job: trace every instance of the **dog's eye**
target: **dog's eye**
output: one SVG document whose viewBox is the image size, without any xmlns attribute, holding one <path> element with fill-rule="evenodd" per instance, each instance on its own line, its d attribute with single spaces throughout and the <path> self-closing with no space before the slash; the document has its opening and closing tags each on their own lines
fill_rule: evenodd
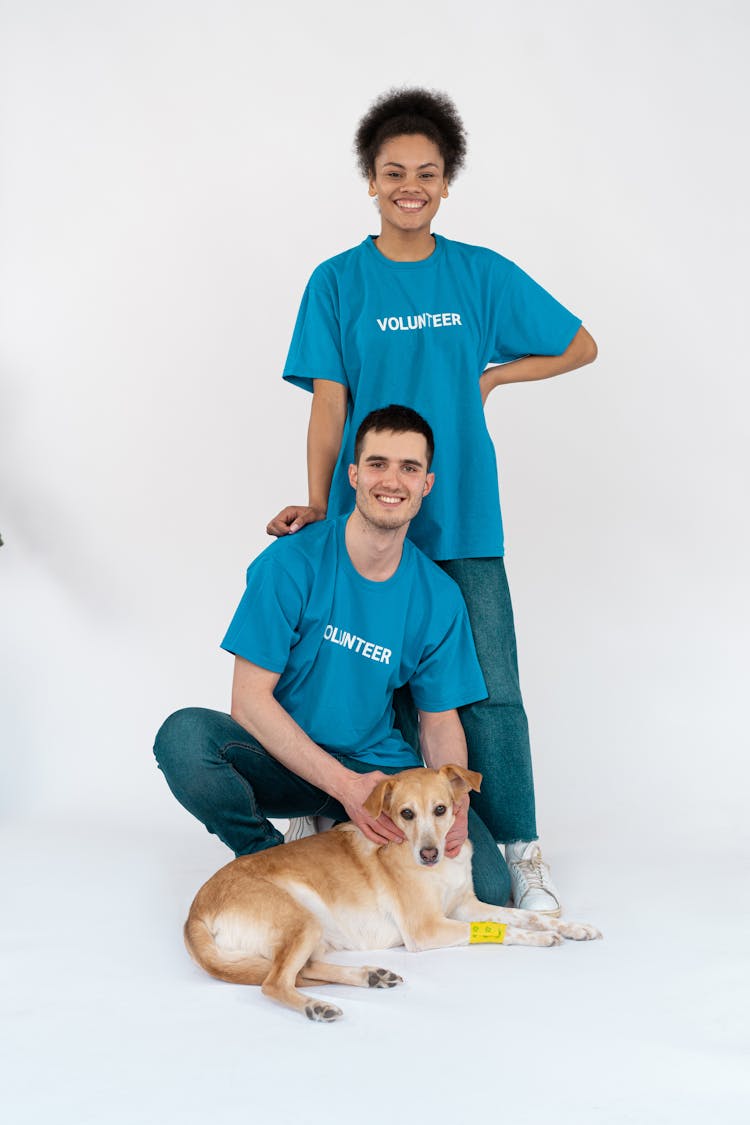
<svg viewBox="0 0 750 1125">
<path fill-rule="evenodd" d="M 408 820 L 412 820 L 414 817 L 414 813 L 410 808 L 406 808 L 401 811 L 401 815 L 403 819 Z"/>
<path fill-rule="evenodd" d="M 447 809 L 445 805 L 437 805 L 434 810 L 434 814 L 439 817 L 444 815 L 446 813 Z"/>
</svg>

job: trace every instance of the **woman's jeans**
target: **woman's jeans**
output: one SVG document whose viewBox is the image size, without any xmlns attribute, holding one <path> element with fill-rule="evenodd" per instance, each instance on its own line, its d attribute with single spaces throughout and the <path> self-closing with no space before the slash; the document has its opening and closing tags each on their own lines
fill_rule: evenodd
<svg viewBox="0 0 750 1125">
<path fill-rule="evenodd" d="M 498 557 L 444 561 L 438 564 L 459 586 L 466 602 L 476 649 L 489 695 L 485 700 L 459 709 L 468 747 L 468 766 L 483 775 L 481 793 L 471 795 L 472 806 L 497 842 L 509 843 L 536 839 L 535 803 L 528 726 L 520 691 L 513 614 L 503 559 Z M 418 743 L 416 713 L 407 687 L 395 693 L 396 725 L 407 742 L 416 747 Z"/>
<path fill-rule="evenodd" d="M 179 711 L 166 720 L 157 735 L 154 754 L 171 790 L 179 802 L 237 855 L 254 853 L 284 842 L 282 834 L 270 823 L 268 817 L 326 816 L 336 820 L 347 820 L 346 812 L 336 800 L 288 770 L 227 714 L 197 707 Z M 480 900 L 504 906 L 511 892 L 507 868 L 490 831 L 473 809 L 469 816 L 469 835 L 474 847 L 472 870 L 475 891 Z M 344 756 L 337 756 L 344 766 L 359 773 L 371 773 L 374 767 Z M 399 767 L 383 767 L 383 773 L 397 773 Z"/>
</svg>

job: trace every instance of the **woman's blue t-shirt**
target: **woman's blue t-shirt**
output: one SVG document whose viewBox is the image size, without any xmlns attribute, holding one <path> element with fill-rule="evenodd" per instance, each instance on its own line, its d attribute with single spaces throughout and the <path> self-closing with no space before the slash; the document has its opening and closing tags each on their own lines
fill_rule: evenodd
<svg viewBox="0 0 750 1125">
<path fill-rule="evenodd" d="M 316 743 L 330 752 L 354 757 L 370 764 L 408 767 L 422 763 L 394 727 L 393 691 L 408 682 L 417 708 L 429 712 L 445 711 L 485 698 L 487 693 L 475 650 L 466 608 L 458 587 L 444 572 L 406 540 L 400 565 L 392 577 L 380 583 L 363 578 L 352 564 L 345 546 L 346 516 L 313 524 L 272 544 L 248 567 L 247 587 L 221 647 L 281 676 L 274 691 L 276 699 Z"/>
<path fill-rule="evenodd" d="M 434 254 L 419 262 L 394 262 L 380 253 L 371 236 L 358 246 L 321 264 L 312 275 L 302 299 L 283 377 L 310 391 L 316 378 L 342 383 L 349 391 L 348 418 L 330 492 L 328 515 L 334 517 L 351 510 L 351 492 L 346 469 L 353 460 L 354 435 L 362 419 L 372 410 L 394 403 L 410 406 L 425 417 L 435 432 L 435 487 L 409 528 L 409 538 L 433 560 L 501 556 L 504 549 L 495 450 L 486 426 L 478 378 L 488 364 L 501 364 L 529 354 L 559 355 L 567 348 L 581 322 L 512 262 L 491 250 L 455 242 L 436 234 Z"/>
</svg>

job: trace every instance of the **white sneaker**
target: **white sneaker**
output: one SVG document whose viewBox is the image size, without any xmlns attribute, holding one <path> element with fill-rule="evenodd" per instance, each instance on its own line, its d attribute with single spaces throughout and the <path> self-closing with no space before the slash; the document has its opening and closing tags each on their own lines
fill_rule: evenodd
<svg viewBox="0 0 750 1125">
<path fill-rule="evenodd" d="M 513 902 L 516 908 L 533 911 L 557 917 L 561 914 L 560 896 L 551 879 L 549 866 L 543 861 L 541 850 L 537 841 L 506 844 L 505 855 L 511 879 Z"/>
<path fill-rule="evenodd" d="M 315 817 L 298 817 L 289 819 L 289 825 L 284 835 L 284 843 L 290 843 L 317 834 L 318 830 Z"/>
</svg>

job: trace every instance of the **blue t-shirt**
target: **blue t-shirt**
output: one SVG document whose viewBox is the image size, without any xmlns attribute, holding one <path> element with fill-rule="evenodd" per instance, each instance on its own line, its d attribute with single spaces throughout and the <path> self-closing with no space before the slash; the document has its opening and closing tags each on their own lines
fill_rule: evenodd
<svg viewBox="0 0 750 1125">
<path fill-rule="evenodd" d="M 443 571 L 406 540 L 399 568 L 389 580 L 378 582 L 366 579 L 354 568 L 345 546 L 346 516 L 313 524 L 272 544 L 248 567 L 247 587 L 221 647 L 281 676 L 274 691 L 276 699 L 316 743 L 330 752 L 352 756 L 376 767 L 387 765 L 410 767 L 422 763 L 394 726 L 393 691 L 408 682 L 417 709 L 437 713 L 485 698 L 487 694 L 475 651 L 466 608 L 458 587 Z"/>
<path fill-rule="evenodd" d="M 529 354 L 559 355 L 567 348 L 581 322 L 512 262 L 489 249 L 454 242 L 436 234 L 433 254 L 419 262 L 394 262 L 381 255 L 371 236 L 358 246 L 321 264 L 313 273 L 302 299 L 283 377 L 309 391 L 315 377 L 345 384 L 349 393 L 347 422 L 331 488 L 328 513 L 331 517 L 350 511 L 352 500 L 346 469 L 353 460 L 354 435 L 365 414 L 393 402 L 410 406 L 425 417 L 434 430 L 436 484 L 409 528 L 409 538 L 433 560 L 503 555 L 504 548 L 495 453 L 482 406 L 479 377 L 487 365 L 504 363 Z"/>
</svg>

